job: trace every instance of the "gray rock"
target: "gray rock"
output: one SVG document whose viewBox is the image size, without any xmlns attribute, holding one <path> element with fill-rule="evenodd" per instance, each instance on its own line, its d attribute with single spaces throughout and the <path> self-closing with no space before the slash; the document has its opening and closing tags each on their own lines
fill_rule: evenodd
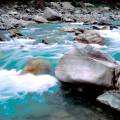
<svg viewBox="0 0 120 120">
<path fill-rule="evenodd" d="M 6 30 L 0 30 L 0 41 L 7 41 L 11 40 L 9 32 Z"/>
<path fill-rule="evenodd" d="M 47 20 L 41 16 L 36 15 L 36 16 L 33 17 L 33 19 L 35 22 L 42 23 L 47 23 L 49 21 Z"/>
<path fill-rule="evenodd" d="M 93 31 L 87 30 L 89 31 L 86 31 L 78 35 L 75 39 L 76 40 L 81 43 L 92 44 L 98 44 L 103 45 L 104 43 L 103 39 L 97 32 L 92 30 Z"/>
<path fill-rule="evenodd" d="M 113 82 L 113 79 L 115 75 L 115 69 L 118 65 L 110 56 L 94 48 L 89 45 L 78 43 L 76 43 L 74 48 L 63 56 L 60 61 L 56 69 L 55 74 L 58 79 L 63 82 L 70 83 L 88 84 L 91 84 L 99 86 L 109 87 L 113 87 L 116 83 Z"/>
<path fill-rule="evenodd" d="M 60 14 L 54 10 L 48 7 L 47 6 L 44 12 L 44 16 L 47 20 L 54 21 L 61 20 L 61 16 L 62 18 L 61 14 Z"/>
<path fill-rule="evenodd" d="M 22 19 L 27 21 L 32 20 L 32 16 L 27 14 L 23 14 L 25 15 L 22 15 Z"/>
<path fill-rule="evenodd" d="M 120 111 L 120 91 L 109 91 L 103 94 L 98 97 L 97 98 L 98 101 L 104 104 L 109 106 L 113 109 L 117 109 L 115 110 Z"/>
<path fill-rule="evenodd" d="M 89 3 L 84 3 L 85 7 L 95 7 L 93 4 Z"/>
<path fill-rule="evenodd" d="M 69 2 L 61 2 L 61 5 L 63 9 L 72 10 L 74 10 L 74 6 Z"/>
<path fill-rule="evenodd" d="M 53 8 L 57 8 L 57 9 L 61 8 L 60 4 L 57 2 L 50 2 L 50 3 Z"/>
</svg>

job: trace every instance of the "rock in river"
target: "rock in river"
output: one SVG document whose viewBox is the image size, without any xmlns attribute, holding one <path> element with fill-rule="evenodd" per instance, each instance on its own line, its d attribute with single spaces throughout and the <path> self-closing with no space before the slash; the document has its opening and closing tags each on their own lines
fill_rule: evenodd
<svg viewBox="0 0 120 120">
<path fill-rule="evenodd" d="M 86 84 L 90 84 L 99 86 L 108 88 L 111 87 L 115 86 L 116 82 L 114 78 L 115 76 L 115 69 L 118 65 L 114 60 L 114 59 L 110 57 L 110 56 L 106 54 L 101 52 L 101 51 L 94 48 L 89 45 L 80 43 L 76 43 L 74 48 L 64 55 L 61 59 L 56 69 L 55 74 L 58 79 L 63 82 L 68 83 L 73 83 Z"/>
<path fill-rule="evenodd" d="M 50 65 L 48 61 L 43 59 L 33 58 L 34 59 L 30 59 L 25 67 L 21 73 L 22 74 L 31 73 L 36 75 L 41 74 L 46 74 L 50 73 Z"/>
<path fill-rule="evenodd" d="M 86 31 L 82 33 L 77 35 L 75 39 L 76 40 L 81 43 L 90 44 L 98 44 L 103 45 L 104 44 L 104 40 L 103 39 L 97 32 L 93 30 L 94 31 L 87 30 L 89 31 Z"/>
<path fill-rule="evenodd" d="M 120 91 L 109 91 L 101 95 L 97 98 L 98 101 L 104 104 L 109 106 L 113 109 L 117 109 L 115 110 L 120 111 Z"/>
</svg>

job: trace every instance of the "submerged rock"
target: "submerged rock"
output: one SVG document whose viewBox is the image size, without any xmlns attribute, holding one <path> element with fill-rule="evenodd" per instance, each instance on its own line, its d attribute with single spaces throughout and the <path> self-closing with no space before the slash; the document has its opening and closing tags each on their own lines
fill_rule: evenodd
<svg viewBox="0 0 120 120">
<path fill-rule="evenodd" d="M 50 73 L 50 65 L 48 61 L 44 59 L 39 59 L 35 58 L 37 59 L 30 59 L 25 67 L 21 73 L 22 74 L 31 73 L 36 75 L 41 74 L 46 74 Z"/>
<path fill-rule="evenodd" d="M 61 20 L 61 15 L 59 13 L 52 9 L 48 7 L 47 6 L 44 12 L 44 16 L 47 20 L 54 21 Z"/>
<path fill-rule="evenodd" d="M 92 44 L 98 44 L 103 45 L 103 39 L 97 32 L 93 31 L 86 31 L 82 33 L 77 35 L 78 36 L 74 39 L 81 43 Z"/>
<path fill-rule="evenodd" d="M 108 87 L 106 88 L 111 87 L 115 86 L 115 85 L 117 81 L 114 81 L 115 73 L 115 69 L 118 65 L 110 56 L 94 48 L 89 45 L 78 43 L 77 43 L 74 48 L 63 56 L 60 61 L 56 69 L 55 74 L 58 79 L 63 82 L 70 83 L 88 84 L 91 84 L 99 86 Z"/>
<path fill-rule="evenodd" d="M 104 104 L 109 106 L 113 109 L 118 110 L 116 111 L 120 111 L 120 91 L 109 91 L 101 95 L 97 98 L 98 101 Z"/>
<path fill-rule="evenodd" d="M 0 30 L 0 41 L 10 41 L 11 40 L 10 35 L 10 33 L 6 30 Z"/>
</svg>

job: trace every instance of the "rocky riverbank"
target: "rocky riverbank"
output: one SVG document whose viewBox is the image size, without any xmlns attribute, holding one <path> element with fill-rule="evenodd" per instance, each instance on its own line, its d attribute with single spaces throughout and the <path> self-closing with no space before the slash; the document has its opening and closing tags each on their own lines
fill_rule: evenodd
<svg viewBox="0 0 120 120">
<path fill-rule="evenodd" d="M 25 26 L 29 24 L 36 23 L 43 23 L 56 21 L 63 22 L 82 22 L 86 24 L 105 24 L 109 25 L 113 23 L 112 22 L 116 21 L 120 21 L 119 8 L 113 9 L 109 7 L 95 7 L 94 5 L 90 4 L 85 4 L 85 6 L 83 7 L 75 7 L 68 2 L 64 2 L 60 3 L 50 2 L 44 10 L 39 9 L 35 9 L 35 7 L 31 5 L 32 6 L 24 5 L 18 5 L 17 3 L 13 5 L 1 5 L 0 10 L 0 29 L 10 29 L 18 27 Z"/>
</svg>

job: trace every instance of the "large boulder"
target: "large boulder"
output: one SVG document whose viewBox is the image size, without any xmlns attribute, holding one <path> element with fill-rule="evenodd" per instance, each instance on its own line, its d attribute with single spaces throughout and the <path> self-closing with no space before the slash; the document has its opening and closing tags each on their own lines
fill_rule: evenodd
<svg viewBox="0 0 120 120">
<path fill-rule="evenodd" d="M 61 19 L 61 14 L 60 14 L 54 10 L 48 7 L 47 6 L 44 12 L 44 16 L 47 20 L 52 21 L 62 20 Z"/>
<path fill-rule="evenodd" d="M 76 43 L 74 48 L 64 55 L 61 59 L 56 69 L 55 74 L 58 79 L 63 82 L 68 83 L 73 83 L 86 84 L 90 84 L 105 87 L 107 88 L 115 86 L 115 85 L 117 81 L 114 81 L 115 73 L 115 69 L 118 65 L 110 56 L 94 48 L 89 45 L 84 44 L 80 43 Z"/>
<path fill-rule="evenodd" d="M 30 59 L 27 64 L 24 68 L 22 72 L 20 73 L 22 74 L 31 73 L 36 75 L 41 74 L 46 74 L 50 73 L 50 65 L 48 61 L 43 59 L 42 59 L 32 58 L 34 59 Z"/>
<path fill-rule="evenodd" d="M 106 92 L 103 94 L 97 97 L 97 100 L 102 103 L 112 108 L 113 109 L 118 110 L 116 111 L 120 111 L 120 91 L 110 91 Z"/>
<path fill-rule="evenodd" d="M 76 40 L 81 43 L 90 44 L 98 44 L 103 45 L 104 44 L 104 40 L 103 39 L 96 31 L 92 30 L 93 31 L 89 30 L 87 31 L 86 31 L 82 33 L 77 35 L 75 39 Z"/>
</svg>

